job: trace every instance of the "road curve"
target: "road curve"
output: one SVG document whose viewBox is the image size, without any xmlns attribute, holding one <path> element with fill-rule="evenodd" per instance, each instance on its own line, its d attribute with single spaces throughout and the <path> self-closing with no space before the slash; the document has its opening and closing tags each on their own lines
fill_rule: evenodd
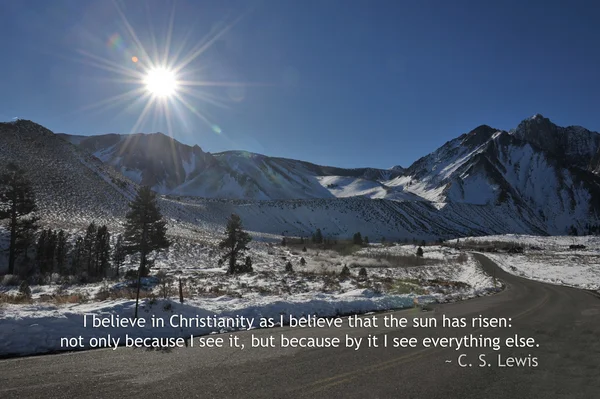
<svg viewBox="0 0 600 399">
<path fill-rule="evenodd" d="M 489 348 L 472 348 L 457 350 L 453 348 L 362 348 L 357 351 L 346 348 L 322 349 L 257 348 L 244 350 L 189 348 L 167 352 L 128 349 L 102 350 L 5 360 L 0 361 L 0 398 L 112 398 L 129 397 L 176 398 L 415 398 L 600 398 L 600 300 L 590 292 L 527 280 L 504 272 L 485 256 L 475 254 L 484 270 L 505 282 L 508 288 L 497 295 L 456 303 L 440 305 L 432 312 L 419 312 L 413 309 L 390 313 L 399 318 L 434 317 L 441 323 L 442 316 L 470 318 L 476 316 L 511 318 L 511 328 L 483 329 L 479 328 L 393 329 L 300 329 L 283 328 L 236 333 L 242 342 L 249 346 L 251 334 L 264 338 L 274 333 L 297 337 L 352 336 L 366 338 L 370 333 L 382 340 L 385 333 L 389 339 L 405 337 L 458 337 L 468 334 L 505 338 L 516 335 L 535 338 L 539 348 L 502 348 L 499 352 Z M 537 367 L 500 367 L 497 363 L 498 353 L 504 360 L 508 357 L 537 357 Z M 481 353 L 491 365 L 479 368 Z M 462 353 L 464 362 L 473 367 L 460 367 L 457 359 Z"/>
</svg>

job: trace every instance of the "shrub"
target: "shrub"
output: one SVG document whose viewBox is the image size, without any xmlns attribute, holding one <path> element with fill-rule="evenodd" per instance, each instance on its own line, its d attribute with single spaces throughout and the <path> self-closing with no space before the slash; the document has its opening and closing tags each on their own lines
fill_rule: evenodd
<svg viewBox="0 0 600 399">
<path fill-rule="evenodd" d="M 104 301 L 110 298 L 110 290 L 108 285 L 106 281 L 105 280 L 97 293 L 96 292 L 95 299 L 99 301 Z"/>
<path fill-rule="evenodd" d="M 424 253 L 422 248 L 420 245 L 417 250 L 416 256 L 417 255 L 419 257 L 423 257 Z"/>
<path fill-rule="evenodd" d="M 17 286 L 20 284 L 20 280 L 19 276 L 10 274 L 8 274 L 3 277 L 1 284 L 4 286 Z"/>
<path fill-rule="evenodd" d="M 19 288 L 19 295 L 20 295 L 25 298 L 30 299 L 31 299 L 31 289 L 27 281 L 25 280 L 23 280 L 20 285 Z"/>
<path fill-rule="evenodd" d="M 367 271 L 365 267 L 362 267 L 359 271 L 359 275 L 358 273 L 359 278 L 363 279 L 367 279 Z"/>
<path fill-rule="evenodd" d="M 285 266 L 285 269 L 286 273 L 292 273 L 294 272 L 293 267 L 291 261 L 288 261 Z"/>
<path fill-rule="evenodd" d="M 339 276 L 343 279 L 350 277 L 351 275 L 350 271 L 347 265 L 344 265 L 344 266 L 341 271 Z"/>
<path fill-rule="evenodd" d="M 251 260 L 250 256 L 247 256 L 243 265 L 238 265 L 237 268 L 237 273 L 249 273 L 253 272 L 252 260 Z"/>
<path fill-rule="evenodd" d="M 301 256 L 300 263 L 302 266 L 306 265 L 306 262 L 304 258 L 302 257 Z"/>
</svg>

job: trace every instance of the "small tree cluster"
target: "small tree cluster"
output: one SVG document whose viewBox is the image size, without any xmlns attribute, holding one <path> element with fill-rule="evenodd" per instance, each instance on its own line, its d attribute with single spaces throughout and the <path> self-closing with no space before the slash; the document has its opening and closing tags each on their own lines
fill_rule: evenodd
<svg viewBox="0 0 600 399">
<path fill-rule="evenodd" d="M 67 235 L 63 230 L 55 231 L 51 229 L 46 229 L 41 231 L 36 244 L 36 261 L 39 272 L 45 274 L 56 272 L 62 275 L 66 274 L 67 270 L 66 265 L 68 249 Z"/>
<path fill-rule="evenodd" d="M 110 234 L 106 225 L 98 227 L 93 221 L 87 228 L 83 238 L 79 237 L 76 240 L 72 255 L 72 268 L 74 273 L 80 273 L 85 272 L 88 276 L 95 277 L 108 277 L 110 268 L 110 255 L 111 251 L 110 242 Z"/>
<path fill-rule="evenodd" d="M 30 182 L 26 176 L 23 170 L 13 163 L 10 163 L 3 168 L 3 172 L 0 176 L 0 220 L 7 219 L 7 228 L 10 233 L 9 240 L 9 249 L 8 274 L 15 274 L 15 267 L 20 256 L 27 258 L 27 250 L 34 241 L 34 235 L 37 228 L 37 223 L 38 219 L 34 214 L 36 207 L 35 196 Z M 27 263 L 26 258 L 23 263 Z"/>
<path fill-rule="evenodd" d="M 354 245 L 358 245 L 362 246 L 363 244 L 363 240 L 360 232 L 358 232 L 353 235 L 353 243 Z"/>
</svg>

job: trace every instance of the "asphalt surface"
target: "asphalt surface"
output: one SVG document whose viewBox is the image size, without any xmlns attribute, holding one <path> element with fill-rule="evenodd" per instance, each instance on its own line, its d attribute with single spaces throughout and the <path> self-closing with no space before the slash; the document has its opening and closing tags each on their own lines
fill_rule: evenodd
<svg viewBox="0 0 600 399">
<path fill-rule="evenodd" d="M 378 314 L 379 322 L 386 314 L 409 320 L 435 318 L 440 326 L 444 317 L 470 319 L 479 316 L 510 319 L 511 327 L 485 328 L 470 327 L 460 328 L 349 328 L 345 319 L 344 327 L 296 329 L 285 327 L 235 333 L 247 349 L 226 348 L 212 349 L 188 348 L 166 351 L 121 348 L 4 360 L 0 361 L 0 398 L 119 398 L 123 397 L 182 398 L 429 398 L 600 398 L 600 299 L 590 292 L 531 281 L 507 274 L 482 255 L 476 255 L 485 270 L 505 282 L 507 289 L 496 295 L 450 304 L 439 305 L 431 312 L 420 312 L 415 309 Z M 282 334 L 288 337 L 341 337 L 343 346 L 345 334 L 364 338 L 362 347 L 358 350 L 347 348 L 310 349 L 302 348 L 250 348 L 252 335 L 265 338 Z M 424 348 L 420 342 L 424 337 L 460 337 L 466 334 L 497 338 L 504 340 L 515 335 L 535 338 L 533 348 L 502 348 L 497 351 L 492 348 Z M 420 341 L 417 348 L 392 348 L 392 338 L 414 337 Z M 509 356 L 536 360 L 537 368 L 531 363 L 524 367 L 500 367 Z M 379 344 L 387 334 L 389 347 L 364 348 L 368 334 L 377 336 Z M 478 357 L 485 354 L 486 365 L 482 367 Z"/>
</svg>

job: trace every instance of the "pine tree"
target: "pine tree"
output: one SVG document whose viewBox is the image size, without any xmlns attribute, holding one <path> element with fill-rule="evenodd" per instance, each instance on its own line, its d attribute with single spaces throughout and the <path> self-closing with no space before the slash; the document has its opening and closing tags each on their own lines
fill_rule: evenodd
<svg viewBox="0 0 600 399">
<path fill-rule="evenodd" d="M 419 246 L 417 250 L 416 256 L 417 255 L 418 257 L 422 257 L 424 256 L 424 252 L 422 248 L 422 247 Z"/>
<path fill-rule="evenodd" d="M 46 248 L 48 236 L 48 230 L 43 229 L 38 238 L 36 246 L 36 260 L 37 266 L 41 273 L 45 273 L 47 268 L 45 262 Z"/>
<path fill-rule="evenodd" d="M 95 246 L 96 264 L 96 268 L 95 272 L 96 276 L 106 277 L 110 264 L 110 234 L 106 225 L 104 225 L 98 228 Z"/>
<path fill-rule="evenodd" d="M 365 267 L 363 267 L 359 270 L 359 274 L 358 275 L 360 279 L 367 279 L 367 271 Z"/>
<path fill-rule="evenodd" d="M 113 257 L 113 263 L 115 270 L 115 274 L 118 278 L 119 274 L 119 271 L 125 260 L 125 252 L 122 235 L 118 235 L 114 248 Z"/>
<path fill-rule="evenodd" d="M 317 244 L 322 244 L 323 242 L 323 236 L 321 231 L 320 228 L 318 228 L 315 233 L 313 237 L 313 242 Z"/>
<path fill-rule="evenodd" d="M 362 246 L 363 244 L 363 242 L 362 237 L 360 232 L 358 232 L 353 235 L 353 243 L 354 245 L 358 245 Z"/>
<path fill-rule="evenodd" d="M 130 210 L 127 214 L 126 218 L 124 238 L 127 243 L 126 247 L 126 252 L 132 254 L 140 254 L 140 265 L 138 271 L 135 316 L 137 319 L 138 312 L 140 285 L 141 287 L 141 277 L 148 274 L 148 255 L 152 252 L 168 248 L 170 244 L 166 236 L 166 224 L 163 220 L 157 204 L 156 195 L 149 187 L 145 186 L 139 189 L 135 199 L 129 204 Z"/>
<path fill-rule="evenodd" d="M 57 246 L 57 233 L 50 229 L 44 229 L 39 235 L 36 246 L 36 262 L 40 273 L 45 274 L 51 273 L 54 271 L 56 250 Z"/>
<path fill-rule="evenodd" d="M 225 251 L 221 258 L 221 262 L 225 262 L 228 261 L 228 265 L 227 274 L 234 274 L 239 271 L 236 262 L 239 256 L 241 256 L 248 249 L 247 244 L 252 240 L 249 234 L 243 230 L 242 222 L 239 216 L 233 213 L 228 220 L 225 233 L 226 237 L 219 244 L 219 248 Z"/>
<path fill-rule="evenodd" d="M 55 257 L 57 242 L 57 232 L 49 229 L 47 235 L 47 242 L 45 248 L 44 247 L 45 253 L 44 257 L 45 261 L 46 269 L 45 273 L 50 273 L 54 272 L 55 268 Z"/>
<path fill-rule="evenodd" d="M 300 263 L 302 266 L 306 265 L 306 262 L 303 256 L 302 258 L 301 256 Z"/>
<path fill-rule="evenodd" d="M 60 230 L 57 235 L 56 252 L 56 264 L 59 274 L 64 275 L 65 272 L 66 260 L 68 249 L 68 244 L 67 237 L 66 233 L 62 230 Z"/>
<path fill-rule="evenodd" d="M 347 265 L 344 265 L 340 273 L 340 278 L 345 279 L 349 277 L 350 277 L 351 274 L 349 269 Z"/>
<path fill-rule="evenodd" d="M 363 244 L 365 245 L 369 245 L 369 240 L 368 236 L 365 236 L 363 240 Z"/>
<path fill-rule="evenodd" d="M 0 177 L 0 220 L 4 219 L 8 219 L 8 229 L 10 233 L 8 274 L 14 274 L 16 260 L 19 255 L 27 250 L 32 240 L 34 232 L 37 228 L 37 218 L 31 214 L 36 210 L 35 196 L 32 187 L 23 170 L 18 168 L 15 164 L 11 163 L 6 166 L 5 171 Z"/>
<path fill-rule="evenodd" d="M 287 246 L 287 241 L 285 235 L 282 239 L 281 244 L 281 246 Z"/>
<path fill-rule="evenodd" d="M 293 266 L 290 260 L 286 264 L 285 269 L 286 273 L 294 273 Z"/>
<path fill-rule="evenodd" d="M 71 252 L 71 268 L 70 273 L 77 274 L 83 271 L 85 265 L 84 258 L 84 241 L 82 237 L 78 236 L 76 239 L 75 244 Z"/>
<path fill-rule="evenodd" d="M 86 231 L 86 234 L 83 239 L 83 250 L 82 259 L 85 270 L 90 276 L 94 274 L 93 270 L 95 266 L 96 252 L 95 254 L 96 247 L 97 227 L 93 221 L 88 227 Z"/>
</svg>

